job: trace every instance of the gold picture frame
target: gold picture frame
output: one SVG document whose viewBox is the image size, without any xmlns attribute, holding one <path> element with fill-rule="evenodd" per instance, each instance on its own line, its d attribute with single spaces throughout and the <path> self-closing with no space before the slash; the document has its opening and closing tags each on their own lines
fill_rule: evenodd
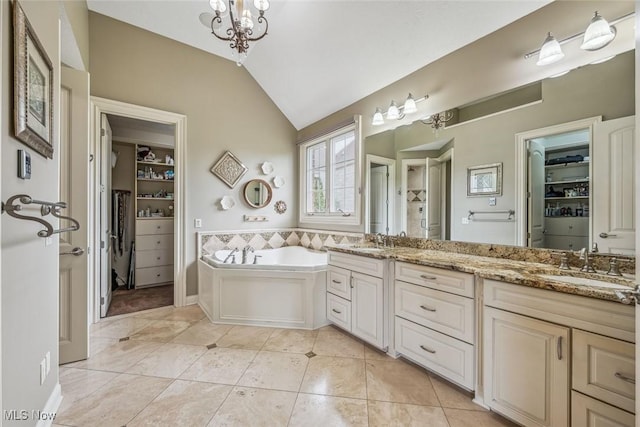
<svg viewBox="0 0 640 427">
<path fill-rule="evenodd" d="M 52 63 L 27 18 L 19 2 L 15 0 L 13 8 L 14 38 L 14 103 L 15 137 L 44 157 L 53 158 L 53 119 L 54 115 L 53 106 L 53 92 L 54 72 Z"/>
<path fill-rule="evenodd" d="M 467 197 L 478 196 L 483 196 L 502 195 L 502 163 L 494 163 L 492 164 L 481 165 L 467 168 Z"/>
</svg>

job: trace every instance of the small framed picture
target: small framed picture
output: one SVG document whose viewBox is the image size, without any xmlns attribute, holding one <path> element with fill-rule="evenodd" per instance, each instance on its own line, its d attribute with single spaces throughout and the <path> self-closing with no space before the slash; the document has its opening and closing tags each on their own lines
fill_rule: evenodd
<svg viewBox="0 0 640 427">
<path fill-rule="evenodd" d="M 467 196 L 479 196 L 502 195 L 502 163 L 495 163 L 493 164 L 481 165 L 467 168 L 468 181 L 467 184 Z"/>
<path fill-rule="evenodd" d="M 249 169 L 234 155 L 230 151 L 226 151 L 220 158 L 211 169 L 211 172 L 232 189 L 242 177 Z"/>
<path fill-rule="evenodd" d="M 44 49 L 27 18 L 19 2 L 15 0 L 13 13 L 14 25 L 14 106 L 15 134 L 17 138 L 43 156 L 53 159 L 53 85 L 54 77 L 52 64 Z"/>
</svg>

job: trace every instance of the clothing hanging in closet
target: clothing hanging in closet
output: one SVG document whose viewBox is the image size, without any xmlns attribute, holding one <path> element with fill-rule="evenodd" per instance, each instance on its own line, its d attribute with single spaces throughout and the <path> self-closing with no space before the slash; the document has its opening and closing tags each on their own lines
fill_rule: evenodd
<svg viewBox="0 0 640 427">
<path fill-rule="evenodd" d="M 128 190 L 112 190 L 112 224 L 113 236 L 115 236 L 114 248 L 115 246 L 114 254 L 122 256 L 125 250 L 125 243 L 127 240 L 127 227 L 128 223 L 127 216 L 128 205 L 131 192 Z"/>
</svg>

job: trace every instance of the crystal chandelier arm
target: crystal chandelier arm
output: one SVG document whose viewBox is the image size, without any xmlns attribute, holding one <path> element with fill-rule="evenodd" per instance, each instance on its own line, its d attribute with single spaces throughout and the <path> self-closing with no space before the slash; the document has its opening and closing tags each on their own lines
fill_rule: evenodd
<svg viewBox="0 0 640 427">
<path fill-rule="evenodd" d="M 212 34 L 220 40 L 229 41 L 233 40 L 233 31 L 230 27 L 226 32 L 229 37 L 225 37 L 221 35 L 217 34 L 214 28 L 214 23 L 217 23 L 216 22 L 220 25 L 222 25 L 222 19 L 219 12 L 217 10 L 216 12 L 216 16 L 213 17 L 211 21 L 211 28 Z"/>
<path fill-rule="evenodd" d="M 266 17 L 264 17 L 264 12 L 260 10 L 260 15 L 257 20 L 259 24 L 265 23 L 264 32 L 260 35 L 255 37 L 249 37 L 253 34 L 253 30 L 248 31 L 248 34 L 247 41 L 255 41 L 259 40 L 263 38 L 267 35 L 269 23 Z"/>
</svg>

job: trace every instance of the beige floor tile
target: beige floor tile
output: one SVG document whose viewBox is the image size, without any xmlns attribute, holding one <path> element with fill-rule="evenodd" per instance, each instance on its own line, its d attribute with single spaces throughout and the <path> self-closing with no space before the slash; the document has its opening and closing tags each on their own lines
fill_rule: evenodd
<svg viewBox="0 0 640 427">
<path fill-rule="evenodd" d="M 205 319 L 195 323 L 187 329 L 174 338 L 171 342 L 174 343 L 206 346 L 215 343 L 234 326 L 230 325 L 213 324 L 207 319 Z"/>
<path fill-rule="evenodd" d="M 209 421 L 227 397 L 232 388 L 232 386 L 206 383 L 176 380 L 127 425 L 127 427 L 150 426 L 205 426 Z"/>
<path fill-rule="evenodd" d="M 118 372 L 124 372 L 139 361 L 158 348 L 162 344 L 149 342 L 128 340 L 114 344 L 96 355 L 84 361 L 79 362 L 73 365 L 79 368 Z"/>
<path fill-rule="evenodd" d="M 403 361 L 388 361 L 366 360 L 367 388 L 367 393 L 368 399 L 391 402 L 415 404 L 429 406 L 439 406 L 439 402 L 429 378 L 428 374 L 422 369 L 409 364 Z"/>
<path fill-rule="evenodd" d="M 269 338 L 262 349 L 264 350 L 273 351 L 297 353 L 306 353 L 312 350 L 318 333 L 317 331 L 293 329 L 280 329 L 274 331 Z"/>
<path fill-rule="evenodd" d="M 133 317 L 148 319 L 155 320 L 160 320 L 164 319 L 167 315 L 171 314 L 176 308 L 172 306 L 167 306 L 163 307 L 157 308 L 141 311 L 142 312 L 132 313 Z"/>
<path fill-rule="evenodd" d="M 119 373 L 70 368 L 60 369 L 59 376 L 59 380 L 63 397 L 61 405 L 57 412 L 63 411 L 80 399 L 84 398 L 104 386 L 111 381 L 118 377 Z"/>
<path fill-rule="evenodd" d="M 338 397 L 315 395 L 299 393 L 295 404 L 289 425 L 291 427 L 301 426 L 308 427 L 312 427 L 367 426 L 367 400 L 362 400 Z"/>
<path fill-rule="evenodd" d="M 222 337 L 218 340 L 217 345 L 221 347 L 254 350 L 260 350 L 275 329 L 263 327 L 243 326 L 234 326 Z"/>
<path fill-rule="evenodd" d="M 182 307 L 176 308 L 163 318 L 163 320 L 185 321 L 192 322 L 196 322 L 201 320 L 205 318 L 205 315 L 201 308 L 196 304 Z"/>
<path fill-rule="evenodd" d="M 473 393 L 464 390 L 433 374 L 429 374 L 430 379 L 440 403 L 443 408 L 449 408 L 473 410 L 480 411 L 486 410 L 472 402 L 473 397 Z"/>
<path fill-rule="evenodd" d="M 106 321 L 101 321 L 91 325 L 91 337 L 120 338 L 127 337 L 144 328 L 151 324 L 151 320 L 132 317 L 122 318 L 122 319 Z"/>
<path fill-rule="evenodd" d="M 364 350 L 364 355 L 365 359 L 370 360 L 386 360 L 391 361 L 395 359 L 384 352 L 369 345 L 365 343 Z"/>
<path fill-rule="evenodd" d="M 264 388 L 288 391 L 298 391 L 304 375 L 309 360 L 307 356 L 300 354 L 260 351 L 237 383 L 241 386 Z"/>
<path fill-rule="evenodd" d="M 430 406 L 422 406 L 387 402 L 369 401 L 368 406 L 369 427 L 449 427 L 446 417 L 442 408 Z"/>
<path fill-rule="evenodd" d="M 170 378 L 177 378 L 201 356 L 207 351 L 205 347 L 179 344 L 168 343 L 163 345 L 154 351 L 127 370 L 127 373 Z"/>
<path fill-rule="evenodd" d="M 238 381 L 257 354 L 257 351 L 251 350 L 220 348 L 210 349 L 180 376 L 181 379 L 210 382 L 225 384 L 235 385 Z"/>
<path fill-rule="evenodd" d="M 310 359 L 300 390 L 301 392 L 315 394 L 366 399 L 366 381 L 364 360 L 338 357 L 317 356 Z"/>
<path fill-rule="evenodd" d="M 122 426 L 128 423 L 131 419 L 154 399 L 170 384 L 171 380 L 166 379 L 125 374 L 121 374 L 102 388 L 88 396 L 75 402 L 69 409 L 59 413 L 56 418 L 56 422 L 65 425 L 88 426 L 96 427 L 101 426 Z"/>
<path fill-rule="evenodd" d="M 444 408 L 444 412 L 451 427 L 517 427 L 516 424 L 494 413 L 486 411 L 485 412 L 464 410 L 460 409 Z"/>
<path fill-rule="evenodd" d="M 337 330 L 336 328 L 327 328 L 319 331 L 313 350 L 313 352 L 319 355 L 356 358 L 364 358 L 364 344 L 360 341 L 347 334 Z"/>
<path fill-rule="evenodd" d="M 89 358 L 99 353 L 110 346 L 118 342 L 118 339 L 114 338 L 99 337 L 93 336 L 89 339 L 90 345 L 90 349 Z"/>
<path fill-rule="evenodd" d="M 296 399 L 296 393 L 292 392 L 258 389 L 242 387 L 235 387 L 208 425 L 212 427 L 235 426 L 268 427 L 286 426 Z"/>
<path fill-rule="evenodd" d="M 132 340 L 150 341 L 159 342 L 168 342 L 170 341 L 189 327 L 191 323 L 183 321 L 156 320 L 146 327 L 131 335 Z"/>
</svg>

